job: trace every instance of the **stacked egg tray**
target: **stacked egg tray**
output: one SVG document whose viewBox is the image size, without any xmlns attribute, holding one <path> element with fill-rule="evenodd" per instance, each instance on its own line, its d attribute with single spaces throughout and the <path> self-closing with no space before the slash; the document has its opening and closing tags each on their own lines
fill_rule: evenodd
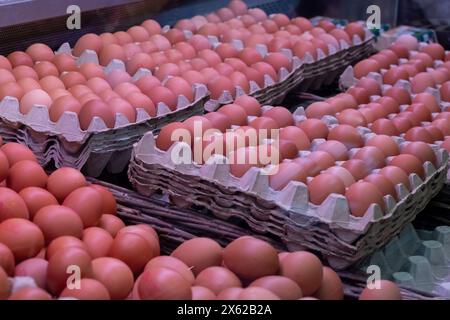
<svg viewBox="0 0 450 320">
<path fill-rule="evenodd" d="M 243 220 L 256 232 L 268 233 L 281 238 L 290 251 L 305 248 L 321 253 L 333 267 L 340 269 L 345 268 L 365 257 L 388 241 L 395 235 L 423 209 L 431 198 L 440 190 L 446 178 L 448 155 L 444 150 L 433 148 L 439 163 L 437 169 L 429 162 L 424 163 L 425 177 L 424 181 L 415 174 L 409 176 L 412 191 L 408 192 L 402 185 L 397 185 L 397 194 L 400 201 L 396 202 L 391 196 L 385 196 L 386 213 L 384 216 L 377 205 L 371 205 L 363 217 L 355 217 L 350 214 L 345 196 L 331 194 L 319 207 L 308 202 L 308 190 L 303 183 L 292 181 L 280 191 L 273 191 L 269 186 L 268 177 L 256 168 L 252 168 L 239 179 L 230 174 L 229 165 L 217 164 L 208 164 L 200 166 L 195 164 L 185 164 L 177 165 L 172 162 L 171 152 L 181 143 L 176 143 L 165 152 L 156 148 L 154 134 L 148 133 L 135 146 L 129 168 L 129 179 L 135 189 L 140 193 L 148 196 L 157 191 L 162 191 L 182 203 L 198 205 L 207 208 L 216 216 L 222 219 L 237 217 Z M 366 140 L 371 136 L 371 132 L 363 134 Z M 323 142 L 313 139 L 312 146 Z M 295 113 L 301 113 L 301 108 Z"/>
<path fill-rule="evenodd" d="M 379 268 L 381 278 L 393 280 L 402 287 L 427 293 L 430 295 L 444 299 L 450 299 L 450 228 L 448 225 L 436 227 L 432 230 L 415 229 L 411 224 L 407 224 L 398 236 L 394 237 L 388 244 L 368 258 L 357 267 L 353 274 L 363 274 L 369 269 L 373 270 Z M 366 281 L 356 281 L 352 283 L 356 293 L 361 290 L 366 286 Z M 351 277 L 349 274 L 344 272 L 343 277 Z"/>
<path fill-rule="evenodd" d="M 195 237 L 208 237 L 214 239 L 224 246 L 239 237 L 246 235 L 250 235 L 261 239 L 268 242 L 280 252 L 286 250 L 285 245 L 281 242 L 252 231 L 252 230 L 213 217 L 205 210 L 201 210 L 181 209 L 172 204 L 162 197 L 157 195 L 150 197 L 142 196 L 134 191 L 91 178 L 87 178 L 92 182 L 103 186 L 109 189 L 113 194 L 118 204 L 118 210 L 117 214 L 128 224 L 137 224 L 144 223 L 153 227 L 159 235 L 162 253 L 170 254 L 179 244 Z M 361 290 L 355 283 L 355 279 L 361 279 L 360 272 L 346 272 L 342 278 L 346 297 L 353 299 L 358 297 Z M 435 298 L 433 295 L 413 288 L 405 287 L 399 283 L 403 299 L 408 300 L 426 300 Z"/>
<path fill-rule="evenodd" d="M 354 71 L 352 66 L 349 66 L 340 77 L 339 82 L 340 88 L 345 89 L 353 87 L 357 82 L 359 80 L 354 77 Z M 436 85 L 436 87 L 429 87 L 422 91 L 428 93 L 434 96 L 440 107 L 441 111 L 450 109 L 450 102 L 442 101 L 440 96 L 439 89 L 441 85 Z M 376 80 L 380 84 L 382 92 L 386 92 L 392 86 L 383 82 L 383 74 L 388 70 L 383 69 L 379 72 L 370 72 L 366 77 Z M 398 80 L 392 87 L 399 87 L 407 90 L 410 95 L 412 100 L 416 94 L 412 93 L 412 85 L 410 80 Z M 435 60 L 433 66 L 436 68 L 440 66 L 443 62 L 439 60 Z M 447 185 L 450 184 L 450 169 L 447 176 Z M 371 101 L 375 100 L 380 96 L 370 96 Z M 400 65 L 408 60 L 405 59 L 400 59 Z M 442 140 L 434 142 L 438 145 L 442 144 Z M 419 46 L 422 47 L 426 45 L 426 43 L 420 43 Z M 402 111 L 408 106 L 400 106 Z M 450 52 L 450 51 L 446 51 L 447 56 Z M 418 51 L 411 51 L 411 53 L 415 53 Z M 404 134 L 400 135 L 404 137 Z"/>
<path fill-rule="evenodd" d="M 20 112 L 18 100 L 13 97 L 5 97 L 0 103 L 0 133 L 6 141 L 14 141 L 26 144 L 34 153 L 43 167 L 53 163 L 56 167 L 70 166 L 82 170 L 87 174 L 95 177 L 100 175 L 105 169 L 109 172 L 114 173 L 122 172 L 127 166 L 130 156 L 133 143 L 137 142 L 148 131 L 158 132 L 161 127 L 168 123 L 188 118 L 194 115 L 203 114 L 203 105 L 210 97 L 205 85 L 197 84 L 192 87 L 194 94 L 194 101 L 190 102 L 183 96 L 178 96 L 178 103 L 174 112 L 162 102 L 157 103 L 157 117 L 150 117 L 144 109 L 137 109 L 136 123 L 129 123 L 128 119 L 122 114 L 116 114 L 114 129 L 108 128 L 100 117 L 93 118 L 87 130 L 81 130 L 79 123 L 78 116 L 75 112 L 66 111 L 56 123 L 50 120 L 48 108 L 44 106 L 35 105 L 30 112 L 25 115 Z M 116 69 L 124 70 L 124 63 L 118 60 L 114 60 L 104 68 L 104 72 L 108 73 Z M 99 62 L 88 52 L 77 60 L 79 65 L 94 61 Z M 132 79 L 137 80 L 150 72 L 141 68 Z"/>
</svg>

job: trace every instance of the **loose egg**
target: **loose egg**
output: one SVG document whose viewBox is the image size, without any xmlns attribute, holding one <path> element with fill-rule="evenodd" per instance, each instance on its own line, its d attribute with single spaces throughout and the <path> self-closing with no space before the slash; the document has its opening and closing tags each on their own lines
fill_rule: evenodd
<svg viewBox="0 0 450 320">
<path fill-rule="evenodd" d="M 67 251 L 71 249 L 72 248 L 77 248 L 87 252 L 87 248 L 85 244 L 78 238 L 71 236 L 62 236 L 53 240 L 48 246 L 46 252 L 46 256 L 47 260 L 50 260 L 51 258 L 56 252 L 61 251 Z"/>
<path fill-rule="evenodd" d="M 13 253 L 12 252 L 7 246 L 2 243 L 0 243 L 0 268 L 4 268 L 3 269 L 6 273 L 7 274 L 11 276 L 14 275 L 15 266 L 15 262 Z"/>
<path fill-rule="evenodd" d="M 9 247 L 15 258 L 16 264 L 26 259 L 36 256 L 44 246 L 44 236 L 41 230 L 34 224 L 26 219 L 16 218 L 11 218 L 0 223 L 0 243 L 2 243 Z"/>
<path fill-rule="evenodd" d="M 68 287 L 64 288 L 60 295 L 60 298 L 68 297 L 73 298 L 80 300 L 110 300 L 110 295 L 106 287 L 100 282 L 96 280 L 87 278 L 80 279 L 80 288 L 76 288 Z"/>
<path fill-rule="evenodd" d="M 47 180 L 47 175 L 41 166 L 37 162 L 30 160 L 23 160 L 16 163 L 10 168 L 7 182 L 9 187 L 17 192 L 27 187 L 33 186 L 42 188 L 46 186 Z"/>
<path fill-rule="evenodd" d="M 225 290 L 229 288 L 243 287 L 239 279 L 233 272 L 226 268 L 218 266 L 213 266 L 205 269 L 197 275 L 194 283 L 196 286 L 200 286 L 205 287 L 211 290 L 216 295 Z"/>
<path fill-rule="evenodd" d="M 82 236 L 83 230 L 83 222 L 77 213 L 70 208 L 58 205 L 50 205 L 42 208 L 34 215 L 33 222 L 42 230 L 47 244 L 53 240 L 61 236 L 73 236 L 79 238 Z"/>
<path fill-rule="evenodd" d="M 88 227 L 93 226 L 97 224 L 102 214 L 103 206 L 101 197 L 101 193 L 93 188 L 87 187 L 79 187 L 66 196 L 64 200 L 63 205 L 68 207 L 75 211 L 80 217 L 83 222 L 84 228 Z"/>
<path fill-rule="evenodd" d="M 180 245 L 172 252 L 171 256 L 180 260 L 190 267 L 195 276 L 197 275 L 206 268 L 214 266 L 220 266 L 222 262 L 222 247 L 215 241 L 208 238 L 194 238 L 184 242 Z"/>
<path fill-rule="evenodd" d="M 151 268 L 142 273 L 139 279 L 138 289 L 139 297 L 144 300 L 188 300 L 192 299 L 192 294 L 190 285 L 180 274 L 173 270 L 166 268 Z M 170 286 L 165 285 L 171 282 Z"/>
<path fill-rule="evenodd" d="M 49 192 L 43 188 L 35 187 L 29 187 L 22 189 L 19 193 L 20 197 L 24 200 L 30 214 L 31 220 L 39 210 L 44 207 L 50 205 L 57 205 L 58 203 L 57 199 Z"/>
<path fill-rule="evenodd" d="M 15 277 L 32 277 L 38 287 L 45 289 L 46 287 L 46 279 L 48 263 L 45 259 L 37 258 L 32 258 L 23 261 L 16 266 L 14 274 Z"/>
<path fill-rule="evenodd" d="M 402 300 L 402 296 L 399 287 L 393 282 L 386 280 L 375 280 L 377 281 L 373 284 L 373 288 L 366 287 L 361 293 L 358 300 Z"/>
<path fill-rule="evenodd" d="M 283 300 L 296 300 L 302 297 L 302 292 L 299 286 L 296 282 L 289 278 L 281 276 L 273 275 L 275 276 L 269 276 L 263 277 L 252 282 L 248 287 L 257 287 L 266 289 L 272 292 Z"/>
<path fill-rule="evenodd" d="M 107 256 L 109 254 L 112 244 L 114 240 L 110 233 L 103 229 L 98 227 L 90 227 L 82 231 L 82 241 L 86 244 L 87 250 L 89 254 L 93 259 Z"/>
<path fill-rule="evenodd" d="M 110 233 L 112 237 L 115 237 L 118 232 L 123 228 L 125 227 L 125 225 L 121 219 L 113 215 L 109 214 L 103 214 L 100 219 L 98 223 L 98 227 L 102 228 Z"/>
<path fill-rule="evenodd" d="M 162 267 L 174 270 L 178 273 L 187 281 L 191 284 L 193 284 L 195 280 L 194 275 L 189 267 L 185 263 L 178 259 L 174 257 L 170 256 L 159 256 L 150 260 L 145 267 L 145 271 L 151 268 L 157 268 Z"/>
<path fill-rule="evenodd" d="M 314 297 L 318 298 L 320 300 L 344 300 L 344 290 L 342 282 L 338 274 L 330 268 L 323 266 L 323 275 L 321 284 L 318 290 L 314 293 Z"/>
<path fill-rule="evenodd" d="M 323 269 L 322 264 L 316 256 L 306 251 L 300 251 L 296 252 L 290 253 L 280 260 L 280 275 L 291 279 L 297 283 L 301 289 L 304 296 L 311 295 L 319 289 L 322 282 L 323 274 Z"/>
</svg>

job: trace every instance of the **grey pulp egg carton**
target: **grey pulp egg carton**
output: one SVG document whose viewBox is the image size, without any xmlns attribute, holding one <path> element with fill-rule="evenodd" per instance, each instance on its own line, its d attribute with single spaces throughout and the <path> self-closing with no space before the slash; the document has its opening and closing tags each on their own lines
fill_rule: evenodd
<svg viewBox="0 0 450 320">
<path fill-rule="evenodd" d="M 394 281 L 401 287 L 419 291 L 427 293 L 432 296 L 444 299 L 450 299 L 450 226 L 446 225 L 438 226 L 431 230 L 415 229 L 412 224 L 407 224 L 401 232 L 382 248 L 378 250 L 359 264 L 353 272 L 363 274 L 367 270 L 369 266 L 374 266 L 379 267 L 381 278 Z M 365 283 L 356 283 L 355 286 L 364 287 Z"/>
<path fill-rule="evenodd" d="M 319 206 L 311 204 L 308 199 L 308 188 L 301 182 L 291 181 L 283 190 L 275 191 L 269 187 L 268 178 L 260 169 L 252 168 L 239 179 L 231 175 L 229 165 L 224 163 L 221 156 L 213 156 L 217 162 L 203 165 L 191 164 L 176 164 L 172 161 L 171 152 L 187 144 L 176 142 L 166 153 L 156 148 L 154 134 L 148 133 L 135 145 L 128 173 L 130 181 L 138 192 L 145 195 L 150 195 L 157 191 L 162 191 L 179 200 L 180 204 L 199 205 L 208 209 L 216 216 L 223 219 L 238 217 L 247 222 L 252 229 L 258 232 L 269 233 L 280 237 L 291 251 L 307 248 L 321 253 L 334 268 L 342 269 L 362 259 L 381 246 L 399 232 L 404 224 L 413 220 L 416 215 L 441 188 L 444 182 L 447 170 L 448 153 L 438 148 L 434 148 L 439 165 L 436 169 L 430 162 L 423 163 L 426 177 L 423 181 L 417 174 L 411 174 L 409 178 L 412 187 L 410 192 L 401 184 L 396 186 L 398 202 L 389 195 L 384 197 L 386 211 L 385 215 L 377 204 L 372 204 L 363 217 L 351 216 L 346 198 L 341 195 L 332 194 Z M 319 143 L 314 140 L 313 145 Z"/>
<path fill-rule="evenodd" d="M 176 110 L 172 111 L 168 106 L 161 102 L 157 104 L 157 117 L 151 117 L 142 109 L 137 109 L 137 119 L 135 123 L 129 123 L 127 118 L 121 114 L 116 114 L 114 128 L 108 128 L 100 117 L 93 118 L 87 130 L 81 130 L 77 113 L 66 111 L 56 123 L 50 120 L 48 110 L 46 106 L 35 105 L 29 113 L 25 115 L 20 112 L 19 103 L 16 98 L 7 96 L 0 103 L 0 134 L 5 135 L 7 141 L 18 141 L 27 145 L 37 156 L 42 166 L 53 162 L 57 167 L 68 166 L 83 170 L 90 175 L 99 176 L 106 167 L 112 173 L 120 172 L 125 169 L 131 153 L 132 145 L 140 139 L 146 132 L 151 131 L 157 132 L 163 126 L 171 122 L 183 120 L 191 116 L 203 114 L 203 105 L 209 98 L 209 93 L 204 85 L 196 84 L 192 87 L 194 94 L 194 101 L 190 102 L 183 96 L 179 96 Z M 79 65 L 91 61 L 98 62 L 95 52 L 87 50 L 84 54 L 77 59 Z M 115 69 L 125 70 L 123 62 L 114 60 L 103 70 L 107 73 Z M 151 71 L 143 69 L 139 69 L 133 77 L 135 81 Z"/>
<path fill-rule="evenodd" d="M 367 29 L 364 41 L 355 35 L 352 39 L 353 43 L 350 47 L 344 40 L 339 42 L 339 48 L 329 45 L 328 48 L 329 52 L 327 56 L 321 49 L 317 49 L 317 60 L 307 53 L 303 60 L 295 56 L 290 49 L 281 49 L 281 52 L 287 56 L 292 62 L 292 71 L 281 68 L 278 73 L 279 82 L 276 81 L 266 74 L 263 88 L 254 82 L 250 80 L 250 90 L 249 95 L 253 96 L 262 104 L 272 105 L 281 102 L 287 93 L 294 89 L 303 91 L 310 90 L 316 90 L 325 85 L 330 85 L 342 72 L 344 68 L 361 59 L 369 55 L 373 50 L 374 37 Z M 217 109 L 222 105 L 232 103 L 233 99 L 231 95 L 228 91 L 224 91 L 220 97 L 216 100 L 212 99 L 205 104 L 206 111 L 213 111 Z M 266 46 L 261 44 L 255 47 L 264 57 L 268 54 L 268 50 Z M 236 86 L 236 97 L 245 94 L 241 87 Z M 217 38 L 209 36 L 210 42 L 216 46 L 220 43 Z M 242 49 L 243 45 L 239 39 L 232 42 L 237 48 Z"/>
</svg>

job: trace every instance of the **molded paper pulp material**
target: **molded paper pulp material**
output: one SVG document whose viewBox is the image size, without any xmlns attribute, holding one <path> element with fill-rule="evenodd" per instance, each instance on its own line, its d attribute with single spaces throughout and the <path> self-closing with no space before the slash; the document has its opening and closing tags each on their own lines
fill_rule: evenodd
<svg viewBox="0 0 450 320">
<path fill-rule="evenodd" d="M 443 149 L 434 148 L 439 165 L 437 169 L 429 162 L 423 163 L 426 176 L 424 181 L 415 174 L 410 174 L 411 193 L 401 184 L 395 187 L 400 200 L 396 202 L 390 195 L 384 198 L 387 209 L 384 215 L 377 205 L 371 205 L 363 217 L 355 217 L 350 214 L 346 198 L 341 195 L 332 194 L 319 206 L 309 203 L 307 187 L 301 182 L 291 182 L 281 191 L 273 191 L 268 184 L 268 176 L 261 173 L 260 169 L 252 168 L 241 179 L 230 175 L 228 164 L 209 164 L 205 165 L 189 164 L 178 165 L 172 162 L 170 154 L 181 143 L 175 143 L 166 153 L 156 148 L 153 134 L 148 133 L 135 145 L 129 169 L 129 178 L 136 190 L 141 194 L 150 195 L 158 189 L 172 196 L 178 197 L 191 204 L 200 205 L 209 209 L 215 216 L 225 219 L 235 216 L 244 219 L 256 232 L 267 232 L 280 237 L 291 251 L 306 248 L 321 252 L 335 268 L 343 268 L 363 258 L 384 244 L 401 230 L 404 224 L 413 220 L 416 215 L 441 188 L 446 178 L 448 155 Z"/>
<path fill-rule="evenodd" d="M 393 280 L 403 287 L 421 290 L 429 293 L 433 295 L 449 299 L 450 297 L 450 226 L 439 226 L 432 230 L 417 230 L 409 223 L 396 238 L 395 236 L 385 247 L 377 251 L 360 266 L 360 270 L 365 272 L 368 266 L 374 265 L 380 268 L 382 278 Z"/>
</svg>

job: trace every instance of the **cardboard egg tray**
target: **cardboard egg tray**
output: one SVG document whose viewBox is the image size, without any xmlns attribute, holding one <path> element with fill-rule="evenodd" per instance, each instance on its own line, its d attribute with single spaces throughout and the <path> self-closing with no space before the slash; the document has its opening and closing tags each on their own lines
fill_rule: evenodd
<svg viewBox="0 0 450 320">
<path fill-rule="evenodd" d="M 142 109 L 137 109 L 137 119 L 135 123 L 129 123 L 127 118 L 121 114 L 116 114 L 114 128 L 108 128 L 100 117 L 93 118 L 87 130 L 81 130 L 77 114 L 72 112 L 65 112 L 56 123 L 50 120 L 48 110 L 46 106 L 35 105 L 29 113 L 25 115 L 20 112 L 18 99 L 11 97 L 5 97 L 0 103 L 0 135 L 4 136 L 6 141 L 17 141 L 27 145 L 36 155 L 40 163 L 45 166 L 53 162 L 56 167 L 68 166 L 83 170 L 87 174 L 93 176 L 99 176 L 105 168 L 112 173 L 118 173 L 125 169 L 130 157 L 133 143 L 137 142 L 146 132 L 151 131 L 157 132 L 161 127 L 170 122 L 182 120 L 194 115 L 203 114 L 203 104 L 209 99 L 209 94 L 205 85 L 193 85 L 194 100 L 191 104 L 184 96 L 179 96 L 176 110 L 172 111 L 164 103 L 159 102 L 157 106 L 157 117 L 151 117 Z M 123 61 L 113 60 L 105 69 L 106 74 L 115 69 L 124 69 Z M 81 64 L 91 61 L 96 61 L 91 53 L 87 52 L 76 61 Z M 148 70 L 140 69 L 134 76 L 135 81 L 149 72 Z"/>
<path fill-rule="evenodd" d="M 394 237 L 389 243 L 359 264 L 356 268 L 355 274 L 365 274 L 369 266 L 379 268 L 381 278 L 394 281 L 402 287 L 427 293 L 433 296 L 445 299 L 450 299 L 450 226 L 438 226 L 431 230 L 415 229 L 411 224 L 407 224 L 398 236 Z M 354 284 L 358 287 L 363 288 L 366 283 Z"/>
<path fill-rule="evenodd" d="M 410 174 L 411 193 L 401 184 L 396 186 L 398 203 L 389 195 L 384 197 L 386 212 L 384 216 L 378 205 L 372 204 L 363 217 L 355 217 L 350 214 L 345 196 L 332 194 L 319 206 L 308 203 L 308 188 L 301 182 L 291 181 L 283 190 L 275 191 L 269 187 L 268 178 L 260 169 L 252 168 L 241 179 L 231 175 L 227 164 L 209 164 L 200 166 L 196 164 L 173 164 L 170 154 L 174 148 L 179 148 L 183 143 L 175 143 L 166 153 L 156 148 L 153 134 L 148 133 L 135 145 L 128 173 L 130 181 L 138 192 L 148 196 L 160 190 L 176 199 L 182 204 L 197 205 L 207 208 L 216 216 L 222 219 L 237 217 L 242 218 L 254 231 L 272 234 L 280 237 L 291 251 L 305 248 L 319 252 L 325 257 L 332 266 L 339 269 L 344 268 L 365 257 L 388 241 L 401 230 L 404 224 L 413 220 L 415 216 L 441 188 L 446 177 L 448 158 L 447 152 L 435 147 L 434 149 L 439 165 L 436 169 L 430 162 L 423 163 L 426 176 L 424 181 L 415 174 Z M 307 155 L 309 151 L 301 151 L 300 155 Z M 370 133 L 366 133 L 365 138 L 370 137 Z M 321 141 L 313 141 L 314 146 Z"/>
</svg>

